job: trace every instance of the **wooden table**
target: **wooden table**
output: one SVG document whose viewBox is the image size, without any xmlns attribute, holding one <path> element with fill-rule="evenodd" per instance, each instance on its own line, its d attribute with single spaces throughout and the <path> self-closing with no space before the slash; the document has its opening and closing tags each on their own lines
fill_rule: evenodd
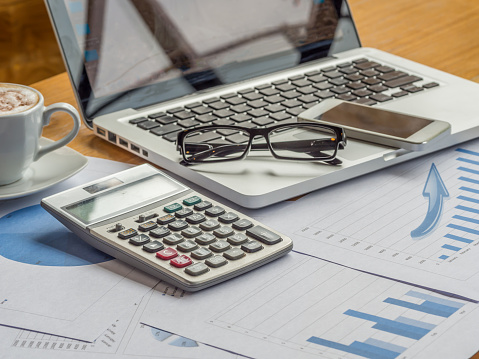
<svg viewBox="0 0 479 359">
<path fill-rule="evenodd" d="M 408 0 L 350 0 L 350 4 L 363 46 L 377 48 L 479 83 L 479 0 L 432 0 L 428 1 Z M 144 160 L 93 135 L 83 124 L 79 134 L 69 146 L 85 155 L 135 164 L 142 164 Z M 44 94 L 46 103 L 67 102 L 75 106 L 77 105 L 67 76 L 65 73 L 31 85 Z M 52 118 L 51 125 L 44 130 L 43 135 L 48 138 L 55 139 L 62 137 L 69 131 L 71 123 L 67 116 L 59 113 Z M 479 359 L 479 353 L 472 358 Z"/>
</svg>

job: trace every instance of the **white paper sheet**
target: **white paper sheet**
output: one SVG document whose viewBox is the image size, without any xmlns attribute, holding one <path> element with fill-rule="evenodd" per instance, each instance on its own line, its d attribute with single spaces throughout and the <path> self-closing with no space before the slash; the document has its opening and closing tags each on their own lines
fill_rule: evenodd
<svg viewBox="0 0 479 359">
<path fill-rule="evenodd" d="M 256 217 L 292 238 L 294 242 L 294 250 L 365 271 L 411 283 L 479 300 L 479 203 L 479 141 L 474 141 L 452 148 L 328 188 L 311 193 L 297 201 L 284 203 L 279 207 L 247 212 L 251 216 Z M 434 164 L 440 179 L 431 174 L 429 185 L 444 186 L 448 195 L 431 195 L 437 200 L 434 204 L 430 194 L 422 195 Z M 414 230 L 426 232 L 417 238 L 410 235 Z"/>
<path fill-rule="evenodd" d="M 0 324 L 88 341 L 94 341 L 118 315 L 129 307 L 156 284 L 158 280 L 137 270 L 90 247 L 70 232 L 39 206 L 40 200 L 49 195 L 130 167 L 129 165 L 103 160 L 91 158 L 88 165 L 83 171 L 62 183 L 32 196 L 0 202 L 0 265 L 2 272 L 2 279 L 0 283 Z"/>
<path fill-rule="evenodd" d="M 454 358 L 469 357 L 478 349 L 475 339 L 479 333 L 479 328 L 471 323 L 479 318 L 479 308 L 477 304 L 454 298 L 447 298 L 439 294 L 344 267 L 304 255 L 293 253 L 257 270 L 207 290 L 186 295 L 181 299 L 154 294 L 141 318 L 142 322 L 153 326 L 161 324 L 163 329 L 178 333 L 197 340 L 257 358 L 340 358 L 378 357 L 386 354 L 391 358 L 451 358 L 442 354 L 442 349 L 449 345 L 448 353 L 454 352 Z M 457 341 L 457 333 L 462 333 L 463 337 Z M 188 316 L 179 316 L 177 311 L 181 311 Z"/>
<path fill-rule="evenodd" d="M 153 291 L 149 291 L 140 302 L 131 307 L 122 315 L 115 320 L 94 343 L 88 343 L 76 340 L 24 330 L 19 330 L 0 326 L 0 358 L 25 357 L 41 359 L 69 358 L 67 359 L 111 358 L 113 354 L 115 358 L 181 358 L 189 359 L 202 358 L 218 358 L 233 359 L 237 356 L 228 352 L 202 344 L 187 338 L 182 337 L 139 323 L 139 318 L 148 302 Z M 159 291 L 169 296 L 181 297 L 185 292 L 175 290 L 167 285 L 160 283 L 155 287 L 154 291 Z"/>
</svg>

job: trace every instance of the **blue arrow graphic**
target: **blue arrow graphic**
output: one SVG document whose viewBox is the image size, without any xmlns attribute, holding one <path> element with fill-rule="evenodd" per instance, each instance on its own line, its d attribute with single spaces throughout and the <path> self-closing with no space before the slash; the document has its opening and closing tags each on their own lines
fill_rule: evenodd
<svg viewBox="0 0 479 359">
<path fill-rule="evenodd" d="M 410 233 L 412 238 L 417 238 L 425 235 L 431 232 L 438 223 L 443 209 L 443 197 L 449 197 L 449 194 L 446 188 L 434 163 L 433 162 L 423 191 L 423 197 L 429 197 L 429 204 L 426 216 L 422 223 Z"/>
</svg>

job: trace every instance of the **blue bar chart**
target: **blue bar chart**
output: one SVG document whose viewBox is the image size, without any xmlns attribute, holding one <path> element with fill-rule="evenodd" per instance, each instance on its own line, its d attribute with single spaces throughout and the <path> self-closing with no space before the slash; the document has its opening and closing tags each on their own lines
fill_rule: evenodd
<svg viewBox="0 0 479 359">
<path fill-rule="evenodd" d="M 236 300 L 228 305 L 228 309 L 209 318 L 207 322 L 232 332 L 257 338 L 262 342 L 268 341 L 282 347 L 330 359 L 344 357 L 347 352 L 349 358 L 397 358 L 419 353 L 437 341 L 448 327 L 459 321 L 473 304 L 407 285 L 347 269 L 333 264 L 313 259 L 308 259 L 288 270 L 278 274 L 274 280 L 248 294 L 248 300 Z"/>
<path fill-rule="evenodd" d="M 391 319 L 354 310 L 349 309 L 344 312 L 344 315 L 365 320 L 374 323 L 371 328 L 381 331 L 415 340 L 419 340 L 436 328 L 436 325 L 428 322 L 409 318 L 404 316 L 399 316 L 395 319 Z M 378 339 L 370 338 L 362 342 L 358 341 L 354 341 L 350 344 L 345 344 L 314 336 L 306 340 L 311 343 L 372 359 L 387 358 L 396 358 L 409 348 L 383 341 Z M 412 290 L 405 294 L 409 297 L 424 300 L 421 304 L 410 302 L 406 300 L 401 300 L 389 297 L 384 300 L 385 303 L 444 318 L 448 318 L 465 305 L 457 301 L 446 299 Z"/>
<path fill-rule="evenodd" d="M 479 214 L 479 198 L 473 197 L 479 194 L 479 152 L 469 150 L 467 149 L 459 148 L 455 150 L 461 155 L 455 159 L 462 164 L 456 169 L 460 172 L 458 179 L 462 185 L 459 188 L 460 194 L 456 197 L 461 204 L 456 205 L 454 209 L 458 214 L 452 215 L 451 222 L 446 226 L 450 231 L 444 237 L 453 241 L 449 244 L 442 245 L 442 248 L 446 250 L 446 253 L 440 255 L 439 259 L 444 260 L 448 259 L 453 254 L 460 251 L 470 244 L 474 243 L 479 237 L 479 230 L 476 228 L 479 223 L 479 219 L 475 217 Z"/>
</svg>

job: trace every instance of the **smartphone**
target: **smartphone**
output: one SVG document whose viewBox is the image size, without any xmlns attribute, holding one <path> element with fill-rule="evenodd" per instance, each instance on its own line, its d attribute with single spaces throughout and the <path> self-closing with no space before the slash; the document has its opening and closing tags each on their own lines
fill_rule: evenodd
<svg viewBox="0 0 479 359">
<path fill-rule="evenodd" d="M 426 149 L 427 145 L 436 141 L 450 134 L 452 128 L 448 122 L 413 116 L 411 115 L 344 101 L 336 99 L 328 99 L 299 114 L 298 121 L 303 122 L 318 122 L 342 127 L 348 137 L 399 148 L 416 151 Z"/>
</svg>

